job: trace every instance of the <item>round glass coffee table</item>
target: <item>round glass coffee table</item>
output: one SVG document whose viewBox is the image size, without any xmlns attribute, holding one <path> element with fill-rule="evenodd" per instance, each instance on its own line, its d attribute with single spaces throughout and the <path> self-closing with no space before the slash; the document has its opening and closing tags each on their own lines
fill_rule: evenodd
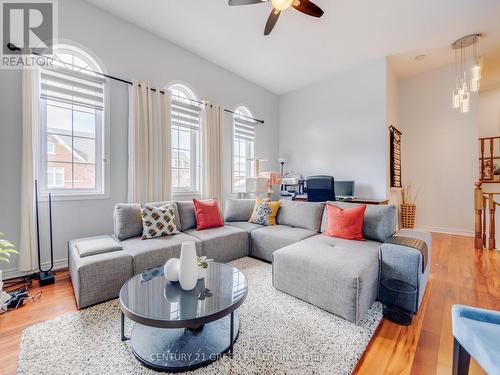
<svg viewBox="0 0 500 375">
<path fill-rule="evenodd" d="M 208 364 L 218 359 L 225 353 L 231 354 L 239 332 L 239 318 L 234 312 L 245 300 L 248 289 L 247 280 L 241 271 L 229 265 L 209 261 L 209 266 L 203 279 L 199 279 L 195 288 L 190 291 L 183 290 L 178 283 L 171 283 L 164 278 L 163 266 L 155 267 L 133 277 L 124 284 L 119 293 L 121 312 L 121 337 L 123 341 L 127 340 L 130 348 L 137 359 L 147 367 L 160 371 L 174 372 L 192 370 Z M 125 336 L 124 329 L 125 317 L 135 322 L 129 338 Z"/>
</svg>

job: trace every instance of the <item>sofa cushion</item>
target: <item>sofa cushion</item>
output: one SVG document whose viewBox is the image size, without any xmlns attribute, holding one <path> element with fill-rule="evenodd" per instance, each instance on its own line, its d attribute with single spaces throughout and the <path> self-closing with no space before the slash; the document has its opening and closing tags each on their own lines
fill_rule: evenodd
<svg viewBox="0 0 500 375">
<path fill-rule="evenodd" d="M 211 228 L 199 231 L 195 229 L 187 230 L 185 233 L 201 241 L 201 253 L 198 255 L 203 255 L 218 262 L 227 262 L 244 257 L 248 255 L 248 232 L 233 226 L 225 226 L 221 227 Z"/>
<path fill-rule="evenodd" d="M 252 231 L 263 227 L 263 226 L 258 224 L 250 223 L 246 221 L 237 221 L 233 222 L 226 222 L 225 225 L 228 225 L 236 227 L 244 230 L 248 233 L 252 232 Z"/>
<path fill-rule="evenodd" d="M 181 231 L 185 231 L 196 227 L 196 218 L 194 209 L 194 205 L 193 201 L 177 201 L 177 209 L 178 209 L 181 226 L 180 225 Z"/>
<path fill-rule="evenodd" d="M 285 225 L 293 227 L 308 229 L 317 233 L 319 232 L 324 208 L 324 203 L 310 202 L 297 202 L 289 200 L 282 200 L 277 219 L 277 223 L 281 225 Z"/>
<path fill-rule="evenodd" d="M 323 235 L 316 235 L 299 242 L 275 251 L 273 255 L 273 285 L 278 289 L 335 314 L 355 323 L 361 321 L 370 307 L 376 299 L 377 293 L 379 266 L 378 255 L 380 243 L 373 241 L 354 241 L 330 237 Z"/>
<path fill-rule="evenodd" d="M 143 231 L 143 227 L 140 204 L 138 203 L 120 203 L 115 206 L 113 215 L 114 225 L 114 231 L 115 237 L 119 240 L 123 240 L 142 235 Z M 178 209 L 176 202 L 167 201 L 165 202 L 154 202 L 150 204 L 156 207 L 162 206 L 168 204 L 174 204 L 174 217 L 177 228 L 180 228 L 181 224 Z"/>
<path fill-rule="evenodd" d="M 255 199 L 239 199 L 231 198 L 226 200 L 225 206 L 224 217 L 224 222 L 236 222 L 249 221 L 253 211 L 255 203 Z"/>
<path fill-rule="evenodd" d="M 290 227 L 285 225 L 277 225 L 273 226 L 265 226 L 250 232 L 250 243 L 251 255 L 268 261 L 272 261 L 272 254 L 275 250 L 315 235 L 316 232 L 307 229 Z"/>
<path fill-rule="evenodd" d="M 211 228 L 220 227 L 224 225 L 216 199 L 213 199 L 204 201 L 193 199 L 194 208 L 197 226 L 196 224 L 196 230 L 202 230 Z"/>
<path fill-rule="evenodd" d="M 175 220 L 175 205 L 171 203 L 158 207 L 156 207 L 150 204 L 144 204 L 140 203 L 143 226 L 142 240 L 171 235 L 179 233 Z"/>
<path fill-rule="evenodd" d="M 367 205 L 364 218 L 363 227 L 363 237 L 370 240 L 384 242 L 394 234 L 396 230 L 397 212 L 396 206 L 392 205 Z M 333 204 L 341 208 L 347 208 L 357 206 L 359 206 L 359 204 L 347 202 L 334 201 L 326 203 Z M 325 211 L 320 228 L 322 233 L 327 230 L 327 216 Z"/>
<path fill-rule="evenodd" d="M 75 245 L 76 248 L 80 257 L 85 257 L 105 253 L 120 250 L 122 249 L 122 246 L 112 237 L 108 235 L 101 235 L 103 236 L 98 236 L 86 238 L 79 240 Z"/>
<path fill-rule="evenodd" d="M 134 262 L 134 273 L 137 274 L 142 272 L 147 269 L 164 263 L 169 259 L 175 257 L 180 257 L 180 253 L 182 242 L 187 241 L 195 241 L 197 249 L 198 255 L 201 255 L 201 243 L 195 238 L 184 233 L 179 233 L 179 234 L 145 240 L 142 240 L 141 237 L 136 237 L 125 240 L 121 242 L 123 249 L 132 255 Z"/>
<path fill-rule="evenodd" d="M 326 206 L 326 210 L 328 225 L 327 231 L 323 234 L 333 237 L 355 240 L 363 240 L 363 228 L 364 214 L 366 209 L 366 205 L 362 205 L 348 208 L 341 208 L 335 205 L 327 204 Z"/>
</svg>

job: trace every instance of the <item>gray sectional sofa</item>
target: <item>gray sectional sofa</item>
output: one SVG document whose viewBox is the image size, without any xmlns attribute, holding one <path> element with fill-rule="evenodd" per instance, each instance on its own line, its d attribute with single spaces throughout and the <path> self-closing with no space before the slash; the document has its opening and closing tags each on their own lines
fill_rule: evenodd
<svg viewBox="0 0 500 375">
<path fill-rule="evenodd" d="M 117 204 L 114 213 L 114 241 L 108 236 L 100 236 L 69 241 L 69 268 L 78 307 L 82 308 L 117 297 L 120 289 L 127 279 L 173 257 L 179 257 L 182 242 L 188 240 L 195 241 L 198 255 L 204 255 L 219 262 L 227 262 L 246 256 L 251 256 L 273 263 L 273 287 L 356 323 L 361 320 L 377 297 L 380 279 L 386 274 L 410 282 L 419 287 L 419 305 L 427 283 L 430 261 L 424 273 L 419 269 L 422 265 L 418 252 L 410 248 L 393 246 L 381 257 L 381 244 L 395 234 L 396 220 L 396 208 L 392 206 L 368 206 L 365 214 L 364 233 L 365 241 L 352 241 L 330 237 L 322 234 L 326 229 L 325 204 L 283 200 L 278 213 L 276 226 L 264 226 L 248 223 L 255 203 L 254 199 L 227 199 L 224 216 L 225 226 L 198 231 L 192 202 L 175 202 L 177 224 L 181 233 L 171 236 L 146 240 L 141 240 L 142 224 L 139 204 Z M 431 241 L 429 233 L 412 231 L 404 235 L 423 239 L 427 244 L 430 258 Z M 346 207 L 349 203 L 334 203 Z"/>
</svg>

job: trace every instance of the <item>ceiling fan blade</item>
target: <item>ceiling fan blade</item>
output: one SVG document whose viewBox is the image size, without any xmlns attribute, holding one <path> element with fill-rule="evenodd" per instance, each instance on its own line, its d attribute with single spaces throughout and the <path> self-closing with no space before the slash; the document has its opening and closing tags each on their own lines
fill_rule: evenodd
<svg viewBox="0 0 500 375">
<path fill-rule="evenodd" d="M 229 0 L 228 3 L 228 5 L 233 6 L 245 5 L 256 4 L 264 2 L 266 2 L 269 0 Z"/>
<path fill-rule="evenodd" d="M 323 10 L 313 3 L 308 0 L 296 0 L 292 5 L 295 9 L 301 12 L 314 17 L 320 17 L 324 14 Z"/>
<path fill-rule="evenodd" d="M 273 9 L 267 21 L 265 28 L 264 35 L 269 35 L 273 29 L 281 13 L 282 12 L 276 9 Z"/>
</svg>

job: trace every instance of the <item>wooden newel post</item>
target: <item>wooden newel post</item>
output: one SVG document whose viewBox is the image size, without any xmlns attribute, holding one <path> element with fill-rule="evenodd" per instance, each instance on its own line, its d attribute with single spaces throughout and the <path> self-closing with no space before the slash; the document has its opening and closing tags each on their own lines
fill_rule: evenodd
<svg viewBox="0 0 500 375">
<path fill-rule="evenodd" d="M 482 234 L 482 220 L 481 216 L 483 208 L 483 194 L 481 184 L 481 182 L 477 181 L 479 182 L 475 182 L 474 195 L 474 199 L 475 221 L 475 239 L 474 243 L 475 245 L 475 249 L 483 249 Z"/>
<path fill-rule="evenodd" d="M 489 234 L 488 249 L 493 250 L 494 250 L 496 246 L 495 241 L 495 216 L 496 204 L 494 200 L 493 194 L 489 193 L 488 196 L 488 200 L 490 216 L 489 230 Z"/>
</svg>

